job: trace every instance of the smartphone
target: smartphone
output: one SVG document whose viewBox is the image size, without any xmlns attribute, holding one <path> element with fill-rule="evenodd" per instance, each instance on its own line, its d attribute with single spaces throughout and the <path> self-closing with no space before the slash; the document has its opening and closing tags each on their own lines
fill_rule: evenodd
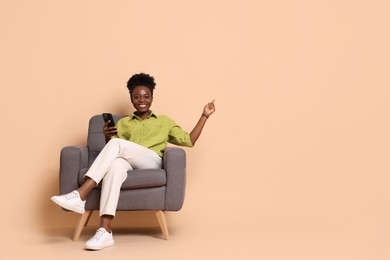
<svg viewBox="0 0 390 260">
<path fill-rule="evenodd" d="M 109 127 L 115 127 L 115 123 L 113 117 L 111 113 L 103 113 L 102 115 L 105 123 L 110 120 L 110 122 L 108 126 Z"/>
</svg>

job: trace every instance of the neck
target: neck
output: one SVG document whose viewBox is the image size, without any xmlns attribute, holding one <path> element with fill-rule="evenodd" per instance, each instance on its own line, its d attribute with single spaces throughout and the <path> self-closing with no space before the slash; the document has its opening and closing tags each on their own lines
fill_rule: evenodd
<svg viewBox="0 0 390 260">
<path fill-rule="evenodd" d="M 150 110 L 149 110 L 145 112 L 141 112 L 137 111 L 134 113 L 138 116 L 143 119 L 147 118 L 149 116 L 151 112 Z"/>
</svg>

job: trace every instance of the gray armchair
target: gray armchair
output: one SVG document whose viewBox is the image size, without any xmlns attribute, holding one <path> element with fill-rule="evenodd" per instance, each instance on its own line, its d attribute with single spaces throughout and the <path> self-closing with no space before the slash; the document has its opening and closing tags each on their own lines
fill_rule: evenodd
<svg viewBox="0 0 390 260">
<path fill-rule="evenodd" d="M 127 179 L 122 185 L 118 204 L 117 211 L 151 211 L 156 214 L 164 239 L 168 240 L 169 235 L 164 211 L 177 211 L 181 209 L 184 201 L 186 178 L 186 155 L 184 149 L 177 147 L 167 147 L 164 153 L 163 165 L 163 169 L 155 169 L 129 170 Z M 66 146 L 61 150 L 60 159 L 60 194 L 65 194 L 79 188 L 83 182 L 83 177 L 105 144 L 105 139 L 102 130 L 104 122 L 101 115 L 95 115 L 90 119 L 89 124 L 87 145 L 83 146 Z M 73 238 L 73 240 L 78 240 L 84 226 L 86 226 L 94 210 L 99 210 L 100 194 L 99 184 L 88 196 L 85 207 L 85 213 L 80 216 Z M 116 122 L 123 116 L 119 115 L 113 115 Z"/>
</svg>

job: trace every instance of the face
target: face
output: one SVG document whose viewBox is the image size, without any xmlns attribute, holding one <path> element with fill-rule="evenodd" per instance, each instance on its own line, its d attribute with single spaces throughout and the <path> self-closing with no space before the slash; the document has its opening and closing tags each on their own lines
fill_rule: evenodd
<svg viewBox="0 0 390 260">
<path fill-rule="evenodd" d="M 149 88 L 144 86 L 136 86 L 132 92 L 131 97 L 131 101 L 138 114 L 144 114 L 148 112 L 151 106 L 153 99 L 151 92 Z"/>
</svg>

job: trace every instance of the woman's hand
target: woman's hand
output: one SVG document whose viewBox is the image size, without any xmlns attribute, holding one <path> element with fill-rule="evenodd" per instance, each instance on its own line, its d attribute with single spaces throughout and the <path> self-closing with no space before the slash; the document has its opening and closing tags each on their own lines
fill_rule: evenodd
<svg viewBox="0 0 390 260">
<path fill-rule="evenodd" d="M 108 125 L 110 122 L 110 120 L 106 122 L 103 127 L 103 132 L 105 136 L 106 142 L 108 142 L 111 138 L 112 137 L 116 135 L 117 135 L 118 132 L 115 126 L 111 127 L 108 127 Z"/>
<path fill-rule="evenodd" d="M 190 133 L 190 139 L 193 145 L 195 144 L 195 143 L 198 139 L 209 116 L 215 112 L 215 104 L 214 106 L 215 99 L 204 106 L 203 112 L 200 118 L 194 128 Z"/>
<path fill-rule="evenodd" d="M 215 98 L 214 100 L 205 105 L 202 115 L 203 116 L 207 117 L 207 118 L 212 114 L 215 112 L 215 104 L 214 106 Z"/>
</svg>

